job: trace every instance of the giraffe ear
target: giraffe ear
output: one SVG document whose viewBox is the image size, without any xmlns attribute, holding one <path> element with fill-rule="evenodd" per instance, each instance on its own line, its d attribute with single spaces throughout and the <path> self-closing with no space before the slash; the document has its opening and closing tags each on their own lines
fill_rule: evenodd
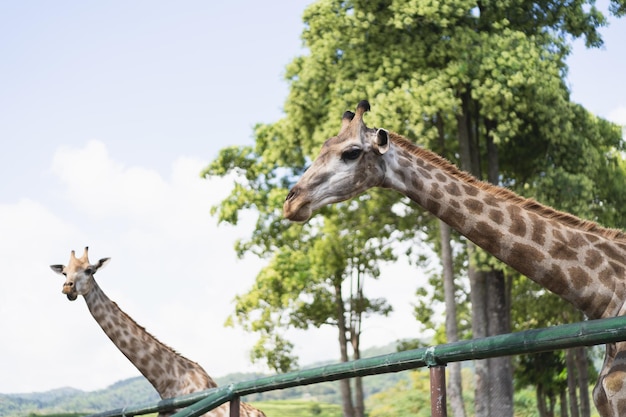
<svg viewBox="0 0 626 417">
<path fill-rule="evenodd" d="M 94 273 L 101 268 L 103 268 L 110 260 L 110 258 L 101 258 L 94 266 L 93 264 Z"/>
<path fill-rule="evenodd" d="M 50 268 L 55 272 L 58 274 L 63 274 L 64 265 L 56 264 L 58 265 L 50 265 Z"/>
<path fill-rule="evenodd" d="M 382 155 L 383 154 L 387 152 L 389 148 L 389 138 L 388 131 L 384 129 L 381 128 L 377 130 L 376 135 L 376 139 L 375 148 L 377 149 L 378 153 Z"/>
</svg>

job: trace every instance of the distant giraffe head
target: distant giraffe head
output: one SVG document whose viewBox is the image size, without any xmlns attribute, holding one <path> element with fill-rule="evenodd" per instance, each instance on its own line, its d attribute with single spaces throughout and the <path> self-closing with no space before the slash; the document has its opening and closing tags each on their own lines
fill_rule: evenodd
<svg viewBox="0 0 626 417">
<path fill-rule="evenodd" d="M 356 108 L 356 113 L 344 112 L 342 126 L 338 135 L 327 140 L 321 149 L 320 154 L 289 193 L 283 208 L 285 217 L 294 221 L 307 221 L 311 216 L 313 211 L 326 205 L 347 200 L 373 187 L 382 185 L 385 177 L 385 162 L 380 156 L 386 153 L 389 148 L 389 133 L 384 129 L 369 128 L 364 124 L 363 114 L 371 108 L 367 101 L 361 101 Z"/>
<path fill-rule="evenodd" d="M 95 264 L 90 264 L 88 258 L 88 247 L 85 247 L 83 255 L 79 259 L 75 255 L 75 251 L 72 250 L 69 262 L 67 266 L 63 265 L 50 265 L 51 269 L 59 274 L 64 275 L 66 279 L 63 285 L 62 293 L 67 295 L 67 298 L 72 301 L 76 300 L 77 296 L 81 295 L 85 296 L 93 288 L 94 282 L 93 274 L 109 262 L 110 258 L 105 258 L 101 259 Z"/>
</svg>

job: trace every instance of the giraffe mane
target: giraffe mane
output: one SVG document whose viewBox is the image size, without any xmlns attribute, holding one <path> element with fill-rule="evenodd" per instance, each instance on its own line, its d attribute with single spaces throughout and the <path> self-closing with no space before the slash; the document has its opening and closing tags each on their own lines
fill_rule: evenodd
<svg viewBox="0 0 626 417">
<path fill-rule="evenodd" d="M 389 132 L 391 138 L 395 145 L 399 146 L 403 149 L 443 170 L 453 176 L 474 185 L 498 198 L 505 199 L 514 204 L 524 209 L 546 218 L 555 220 L 566 225 L 580 230 L 598 235 L 611 240 L 626 240 L 626 234 L 623 230 L 607 228 L 601 226 L 595 222 L 582 219 L 569 213 L 557 210 L 549 206 L 544 205 L 531 198 L 526 198 L 519 195 L 509 189 L 494 185 L 480 180 L 468 173 L 461 170 L 453 164 L 441 156 L 437 154 L 416 145 L 406 138 L 393 132 Z"/>
</svg>

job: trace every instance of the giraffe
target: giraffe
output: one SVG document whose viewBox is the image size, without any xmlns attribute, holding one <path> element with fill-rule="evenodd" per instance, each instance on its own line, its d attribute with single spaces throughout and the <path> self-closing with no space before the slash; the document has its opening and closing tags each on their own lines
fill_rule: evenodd
<svg viewBox="0 0 626 417">
<path fill-rule="evenodd" d="M 68 265 L 50 265 L 52 271 L 65 276 L 62 292 L 71 301 L 76 300 L 79 294 L 83 296 L 92 315 L 109 338 L 117 347 L 150 382 L 163 400 L 216 387 L 218 386 L 200 365 L 184 357 L 155 338 L 118 307 L 116 303 L 109 299 L 94 279 L 94 274 L 109 262 L 111 258 L 104 258 L 91 265 L 88 259 L 88 247 L 85 247 L 82 257 L 77 258 L 72 250 Z M 264 417 L 265 413 L 241 401 L 240 406 L 240 415 L 250 417 Z M 218 417 L 229 416 L 229 404 L 224 404 L 203 416 Z M 159 413 L 159 417 L 171 416 L 175 411 Z"/>
<path fill-rule="evenodd" d="M 571 303 L 590 319 L 607 318 L 626 314 L 626 233 L 601 226 L 522 197 L 507 189 L 483 182 L 464 172 L 437 154 L 417 146 L 404 137 L 381 128 L 367 128 L 362 115 L 371 108 L 367 101 L 361 101 L 354 112 L 345 112 L 339 133 L 325 142 L 318 156 L 288 194 L 283 207 L 284 216 L 291 221 L 306 222 L 314 211 L 326 205 L 347 200 L 373 187 L 391 188 L 406 196 L 448 224 L 477 245 L 547 289 Z M 615 417 L 626 414 L 626 342 L 607 344 L 604 362 L 593 395 L 596 406 L 602 417 Z"/>
</svg>

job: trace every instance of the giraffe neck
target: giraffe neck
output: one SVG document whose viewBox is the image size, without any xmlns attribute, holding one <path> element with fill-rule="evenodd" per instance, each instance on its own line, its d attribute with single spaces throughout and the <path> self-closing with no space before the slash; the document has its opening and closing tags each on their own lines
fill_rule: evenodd
<svg viewBox="0 0 626 417">
<path fill-rule="evenodd" d="M 625 284 L 626 272 L 626 238 L 623 233 L 607 229 L 516 195 L 509 190 L 484 183 L 460 171 L 456 167 L 434 153 L 418 147 L 398 135 L 392 135 L 393 148 L 385 155 L 386 169 L 383 187 L 395 189 L 425 208 L 479 246 L 505 263 L 571 303 L 591 318 L 615 316 L 620 312 L 626 292 Z"/>
<path fill-rule="evenodd" d="M 117 347 L 150 382 L 162 398 L 170 398 L 217 386 L 214 382 L 198 364 L 187 359 L 159 341 L 119 308 L 115 302 L 111 301 L 94 280 L 93 289 L 85 296 L 85 300 L 92 315 L 109 338 Z"/>
</svg>

